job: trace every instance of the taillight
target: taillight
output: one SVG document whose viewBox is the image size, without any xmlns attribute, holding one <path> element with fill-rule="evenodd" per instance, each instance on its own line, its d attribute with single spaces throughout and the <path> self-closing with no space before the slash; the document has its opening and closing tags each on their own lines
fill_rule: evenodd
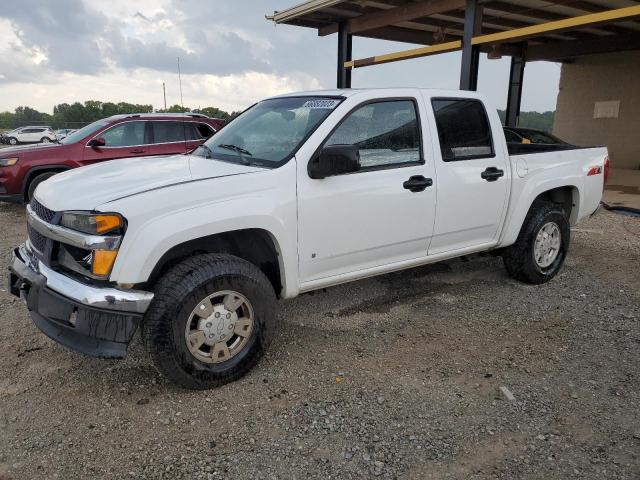
<svg viewBox="0 0 640 480">
<path fill-rule="evenodd" d="M 608 154 L 605 158 L 603 172 L 603 192 L 604 190 L 608 180 L 609 170 L 610 167 L 609 162 L 610 164 L 609 159 Z"/>
</svg>

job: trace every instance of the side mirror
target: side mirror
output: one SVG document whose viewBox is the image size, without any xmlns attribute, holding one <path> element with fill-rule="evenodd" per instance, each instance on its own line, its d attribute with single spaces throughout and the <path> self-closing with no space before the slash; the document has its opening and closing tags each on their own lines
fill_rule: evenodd
<svg viewBox="0 0 640 480">
<path fill-rule="evenodd" d="M 360 156 L 358 147 L 354 145 L 330 145 L 324 147 L 316 157 L 312 159 L 308 166 L 308 173 L 311 179 L 320 179 L 336 175 L 355 172 L 360 170 Z"/>
<path fill-rule="evenodd" d="M 89 141 L 87 145 L 93 148 L 102 147 L 106 145 L 106 141 L 102 137 L 98 137 Z"/>
</svg>

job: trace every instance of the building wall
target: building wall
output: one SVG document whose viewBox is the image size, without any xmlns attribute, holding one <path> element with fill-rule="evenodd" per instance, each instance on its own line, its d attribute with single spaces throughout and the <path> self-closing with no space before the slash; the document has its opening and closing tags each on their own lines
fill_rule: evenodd
<svg viewBox="0 0 640 480">
<path fill-rule="evenodd" d="M 609 148 L 611 168 L 640 169 L 640 51 L 625 52 L 579 57 L 572 63 L 566 63 L 562 65 L 559 94 L 558 94 L 553 133 L 566 141 L 579 145 L 605 145 Z"/>
</svg>

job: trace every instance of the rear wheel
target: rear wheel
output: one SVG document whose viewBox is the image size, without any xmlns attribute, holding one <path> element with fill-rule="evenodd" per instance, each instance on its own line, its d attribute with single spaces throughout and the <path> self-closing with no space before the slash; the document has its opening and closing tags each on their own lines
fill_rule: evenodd
<svg viewBox="0 0 640 480">
<path fill-rule="evenodd" d="M 525 220 L 515 244 L 506 249 L 503 259 L 507 271 L 511 277 L 524 282 L 534 284 L 544 283 L 552 279 L 562 267 L 568 251 L 570 240 L 570 226 L 564 209 L 559 205 L 549 202 L 536 202 L 531 208 Z"/>
<path fill-rule="evenodd" d="M 59 172 L 46 172 L 40 174 L 33 178 L 29 184 L 27 191 L 27 197 L 26 199 L 29 204 L 32 201 L 34 193 L 38 185 L 54 175 Z"/>
<path fill-rule="evenodd" d="M 178 265 L 161 278 L 155 290 L 155 296 L 143 323 L 143 339 L 145 346 L 158 370 L 176 384 L 193 389 L 203 389 L 217 387 L 242 377 L 256 364 L 263 354 L 275 327 L 275 294 L 272 286 L 264 274 L 253 264 L 231 255 L 207 254 L 191 258 Z"/>
</svg>

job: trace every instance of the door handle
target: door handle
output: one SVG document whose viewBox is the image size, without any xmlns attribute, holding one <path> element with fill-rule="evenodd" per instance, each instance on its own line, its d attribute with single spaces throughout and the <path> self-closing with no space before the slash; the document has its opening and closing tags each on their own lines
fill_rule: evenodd
<svg viewBox="0 0 640 480">
<path fill-rule="evenodd" d="M 407 180 L 403 184 L 403 188 L 404 188 L 413 192 L 420 192 L 424 190 L 428 187 L 433 185 L 433 180 L 430 178 L 426 178 L 421 175 L 415 175 L 417 176 L 412 176 Z"/>
<path fill-rule="evenodd" d="M 138 154 L 140 153 L 144 153 L 147 151 L 143 149 L 133 149 L 135 150 L 131 150 L 130 153 Z"/>
<path fill-rule="evenodd" d="M 504 171 L 495 167 L 487 167 L 486 170 L 481 173 L 481 178 L 489 182 L 492 182 L 497 180 L 504 175 Z"/>
</svg>

